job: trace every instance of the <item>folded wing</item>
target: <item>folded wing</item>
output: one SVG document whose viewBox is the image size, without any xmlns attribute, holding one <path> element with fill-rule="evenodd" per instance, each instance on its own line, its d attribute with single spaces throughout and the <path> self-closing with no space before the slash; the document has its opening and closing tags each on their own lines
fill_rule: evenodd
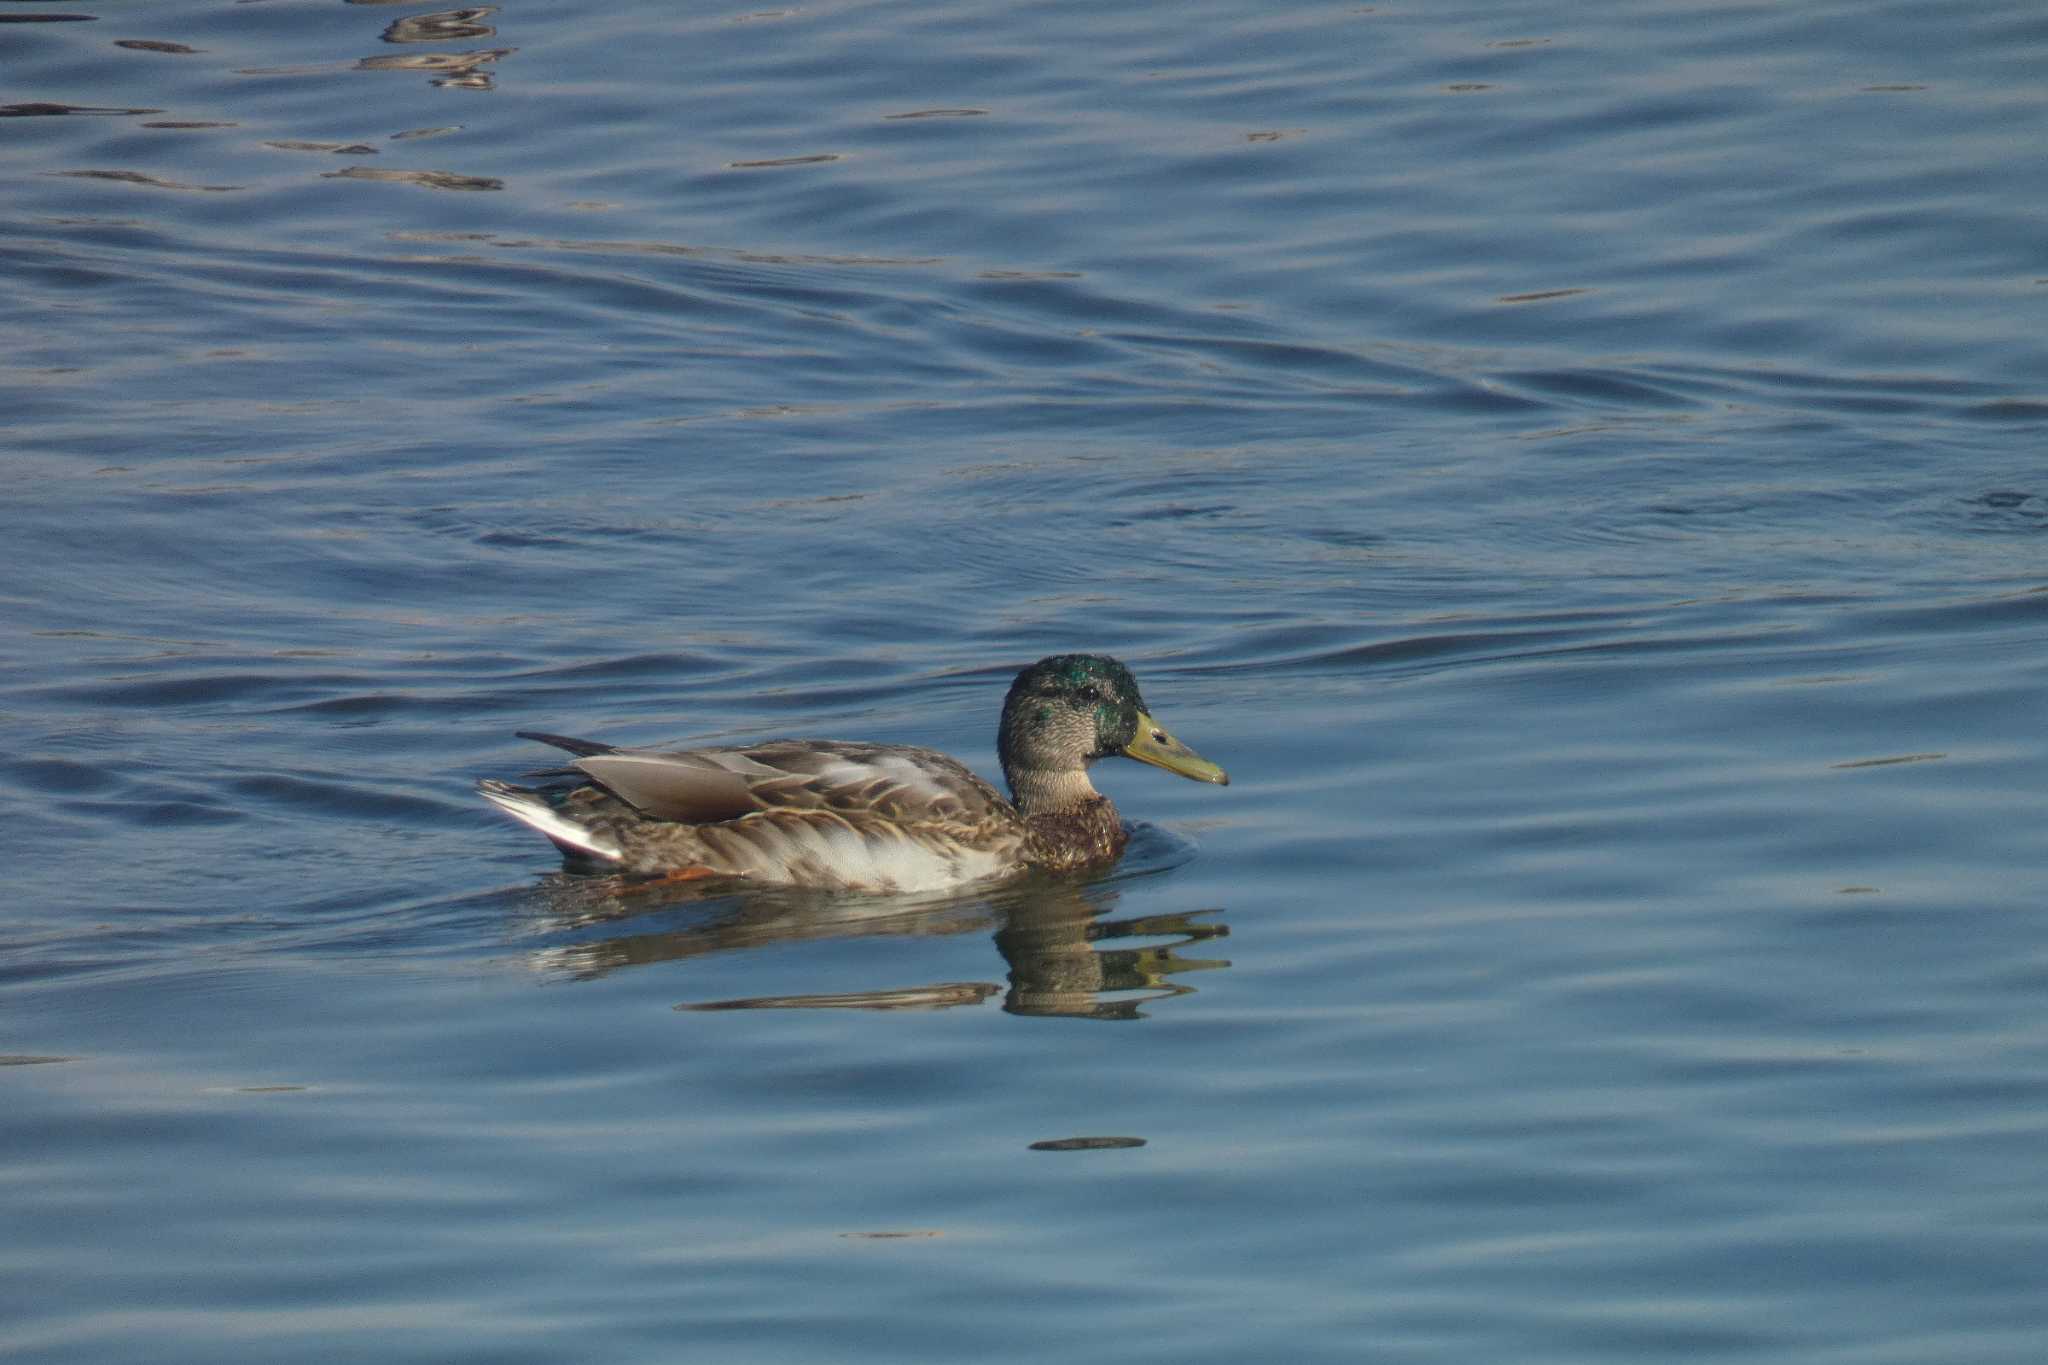
<svg viewBox="0 0 2048 1365">
<path fill-rule="evenodd" d="M 760 812 L 819 812 L 854 820 L 870 817 L 897 824 L 941 823 L 974 825 L 1009 815 L 1008 803 L 978 775 L 944 754 L 916 747 L 825 741 L 784 740 L 735 749 L 621 750 L 587 753 L 571 766 L 648 817 L 697 825 L 727 822 Z"/>
</svg>

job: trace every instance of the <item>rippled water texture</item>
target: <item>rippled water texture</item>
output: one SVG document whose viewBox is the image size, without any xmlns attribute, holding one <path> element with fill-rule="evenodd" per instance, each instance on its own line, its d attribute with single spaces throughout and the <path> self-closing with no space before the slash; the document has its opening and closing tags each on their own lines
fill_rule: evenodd
<svg viewBox="0 0 2048 1365">
<path fill-rule="evenodd" d="M 2046 19 L 2030 5 L 813 5 L 779 8 L 0 3 L 0 441 L 11 476 L 0 509 L 0 816 L 13 857 L 0 935 L 2 1351 L 32 1361 L 659 1360 L 2034 1362 L 2048 1333 L 2048 1089 L 2041 694 L 2048 663 Z M 1139 833 L 1114 873 L 921 900 L 636 892 L 559 877 L 547 845 L 484 808 L 469 784 L 545 762 L 522 727 L 635 743 L 804 733 L 935 744 L 992 775 L 995 708 L 1020 662 L 1074 647 L 1125 657 L 1162 721 L 1233 773 L 1225 790 L 1118 763 L 1098 772 Z"/>
</svg>

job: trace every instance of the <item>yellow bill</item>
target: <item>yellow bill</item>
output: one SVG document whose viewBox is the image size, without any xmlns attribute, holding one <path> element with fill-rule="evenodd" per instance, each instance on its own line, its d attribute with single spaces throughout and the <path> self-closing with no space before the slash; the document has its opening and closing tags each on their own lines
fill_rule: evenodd
<svg viewBox="0 0 2048 1365">
<path fill-rule="evenodd" d="M 1139 711 L 1137 735 L 1121 750 L 1126 756 L 1161 768 L 1187 778 L 1222 785 L 1228 785 L 1228 775 L 1221 767 L 1207 760 L 1176 738 L 1148 714 Z"/>
</svg>

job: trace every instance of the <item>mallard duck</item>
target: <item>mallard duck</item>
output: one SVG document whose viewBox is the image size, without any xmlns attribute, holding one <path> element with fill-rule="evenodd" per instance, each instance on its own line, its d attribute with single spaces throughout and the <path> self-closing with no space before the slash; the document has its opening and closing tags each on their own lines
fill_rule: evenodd
<svg viewBox="0 0 2048 1365">
<path fill-rule="evenodd" d="M 1073 654 L 1045 658 L 1018 673 L 1004 703 L 997 748 L 1011 800 L 955 759 L 926 747 L 784 738 L 741 747 L 676 750 L 627 749 L 537 732 L 517 733 L 577 755 L 570 766 L 533 775 L 575 779 L 533 789 L 487 779 L 477 784 L 483 798 L 549 837 L 576 868 L 681 879 L 728 878 L 763 884 L 888 893 L 934 890 L 1041 869 L 1062 870 L 1112 862 L 1129 839 L 1113 805 L 1089 781 L 1088 764 L 1118 754 L 1200 781 L 1228 784 L 1226 772 L 1181 743 L 1148 714 L 1131 671 L 1108 656 Z"/>
</svg>

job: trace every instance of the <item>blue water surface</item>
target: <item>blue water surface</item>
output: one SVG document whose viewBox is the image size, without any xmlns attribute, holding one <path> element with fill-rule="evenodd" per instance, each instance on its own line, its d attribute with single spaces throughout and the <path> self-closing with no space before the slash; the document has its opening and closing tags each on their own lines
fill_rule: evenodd
<svg viewBox="0 0 2048 1365">
<path fill-rule="evenodd" d="M 2048 1337 L 2048 946 L 2040 693 L 2048 677 L 2047 18 L 2019 3 L 1358 5 L 831 3 L 786 8 L 90 4 L 0 7 L 0 443 L 11 478 L 0 508 L 0 825 L 14 854 L 0 928 L 1 1351 L 32 1361 L 1719 1361 L 2033 1365 Z M 560 877 L 548 846 L 476 801 L 469 785 L 547 761 L 518 728 L 638 743 L 805 734 L 929 743 L 994 776 L 994 716 L 1011 673 L 1036 655 L 1085 647 L 1125 658 L 1163 721 L 1233 773 L 1225 790 L 1114 762 L 1097 770 L 1138 834 L 1114 871 L 923 899 L 628 892 Z"/>
</svg>

